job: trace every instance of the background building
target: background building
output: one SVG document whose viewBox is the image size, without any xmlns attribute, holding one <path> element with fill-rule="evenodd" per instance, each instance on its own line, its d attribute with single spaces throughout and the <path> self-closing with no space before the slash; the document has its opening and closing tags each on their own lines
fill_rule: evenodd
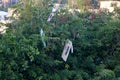
<svg viewBox="0 0 120 80">
<path fill-rule="evenodd" d="M 19 0 L 0 0 L 0 7 L 2 7 L 4 9 L 8 8 L 10 6 L 19 2 Z"/>
</svg>

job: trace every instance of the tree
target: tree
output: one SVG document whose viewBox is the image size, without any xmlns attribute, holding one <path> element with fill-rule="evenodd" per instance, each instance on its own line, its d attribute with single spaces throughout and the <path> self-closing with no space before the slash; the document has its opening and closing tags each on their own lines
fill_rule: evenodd
<svg viewBox="0 0 120 80">
<path fill-rule="evenodd" d="M 103 15 L 105 20 L 102 20 L 100 14 L 96 14 L 96 18 L 92 21 L 87 18 L 88 17 L 90 13 L 89 12 L 83 13 L 78 13 L 78 18 L 73 18 L 73 16 L 65 10 L 61 11 L 66 13 L 63 15 L 64 14 L 57 15 L 57 13 L 50 23 L 46 22 L 50 11 L 48 10 L 51 8 L 44 7 L 46 8 L 41 8 L 34 6 L 30 6 L 30 4 L 27 4 L 26 7 L 21 10 L 21 15 L 17 25 L 17 27 L 14 23 L 14 29 L 9 28 L 9 29 L 6 34 L 0 36 L 0 70 L 1 71 L 0 78 L 4 80 L 113 80 L 119 76 L 119 68 L 116 66 L 119 66 L 120 62 L 119 53 L 119 48 L 120 42 L 119 40 L 120 36 L 117 36 L 120 34 L 119 27 L 120 21 L 119 23 L 120 15 L 119 10 L 117 11 L 118 16 L 115 17 L 117 18 L 113 18 L 114 14 L 105 13 L 101 14 Z M 69 55 L 67 62 L 65 62 L 61 59 L 61 55 L 64 45 L 63 45 L 66 39 L 70 39 L 73 43 L 74 49 L 74 53 Z M 46 35 L 46 37 L 47 46 L 45 49 L 43 46 L 39 32 L 39 31 L 42 27 L 44 31 Z M 58 18 L 62 16 L 69 17 L 62 22 L 60 22 Z M 7 26 L 13 26 L 13 24 L 9 25 Z M 28 16 L 30 17 L 25 17 Z"/>
</svg>

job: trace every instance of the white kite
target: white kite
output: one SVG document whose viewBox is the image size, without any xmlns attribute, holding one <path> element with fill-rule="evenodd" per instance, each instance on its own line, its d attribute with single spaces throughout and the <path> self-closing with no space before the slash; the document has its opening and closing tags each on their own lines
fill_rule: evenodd
<svg viewBox="0 0 120 80">
<path fill-rule="evenodd" d="M 69 40 L 67 40 L 66 44 L 65 44 L 63 52 L 62 51 L 62 56 L 61 56 L 64 61 L 66 62 L 69 54 L 71 49 L 71 53 L 73 53 L 73 46 L 71 41 Z"/>
</svg>

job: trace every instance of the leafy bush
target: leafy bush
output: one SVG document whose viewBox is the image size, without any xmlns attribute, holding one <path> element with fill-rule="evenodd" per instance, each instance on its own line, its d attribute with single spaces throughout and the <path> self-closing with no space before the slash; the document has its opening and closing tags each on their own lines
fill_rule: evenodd
<svg viewBox="0 0 120 80">
<path fill-rule="evenodd" d="M 115 80 L 115 74 L 112 70 L 105 69 L 101 70 L 98 74 L 99 74 L 98 79 L 99 80 Z"/>
<path fill-rule="evenodd" d="M 90 13 L 80 13 L 78 14 L 78 18 L 73 18 L 73 16 L 65 10 L 65 15 L 67 15 L 67 17 L 66 21 L 60 22 L 55 18 L 63 17 L 63 15 L 57 15 L 57 13 L 50 23 L 47 23 L 46 21 L 50 12 L 50 8 L 42 8 L 40 9 L 29 4 L 24 9 L 20 11 L 21 13 L 20 19 L 18 21 L 14 26 L 15 28 L 9 28 L 6 34 L 0 36 L 0 79 L 5 80 L 95 80 L 114 80 L 116 72 L 117 77 L 119 74 L 119 68 L 115 66 L 120 64 L 119 52 L 120 40 L 119 42 L 120 36 L 120 30 L 119 26 L 120 22 L 115 20 L 110 19 L 114 16 L 110 14 L 97 14 L 96 18 L 92 21 L 88 19 L 88 17 Z M 64 45 L 64 43 L 66 39 L 70 39 L 73 43 L 74 49 L 74 53 L 69 55 L 67 62 L 65 62 L 61 59 L 61 55 Z M 45 49 L 43 46 L 39 32 L 42 27 L 46 35 L 46 40 L 47 46 Z M 105 21 L 102 21 L 101 16 L 105 17 Z M 8 26 L 12 27 L 11 26 L 13 27 L 13 24 L 12 24 Z M 114 67 L 115 68 L 115 73 L 113 72 Z M 119 16 L 116 18 L 119 19 Z M 109 63 L 112 62 L 111 64 Z"/>
<path fill-rule="evenodd" d="M 120 77 L 120 65 L 116 66 L 114 70 L 117 77 Z"/>
</svg>

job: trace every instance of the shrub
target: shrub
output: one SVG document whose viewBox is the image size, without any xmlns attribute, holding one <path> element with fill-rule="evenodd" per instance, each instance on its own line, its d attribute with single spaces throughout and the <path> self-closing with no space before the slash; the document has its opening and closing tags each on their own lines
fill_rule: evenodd
<svg viewBox="0 0 120 80">
<path fill-rule="evenodd" d="M 101 70 L 99 73 L 98 71 L 99 75 L 98 78 L 100 80 L 114 80 L 115 78 L 115 74 L 112 70 L 105 69 Z"/>
<path fill-rule="evenodd" d="M 117 77 L 120 77 L 120 65 L 119 65 L 115 67 L 114 71 Z"/>
</svg>

